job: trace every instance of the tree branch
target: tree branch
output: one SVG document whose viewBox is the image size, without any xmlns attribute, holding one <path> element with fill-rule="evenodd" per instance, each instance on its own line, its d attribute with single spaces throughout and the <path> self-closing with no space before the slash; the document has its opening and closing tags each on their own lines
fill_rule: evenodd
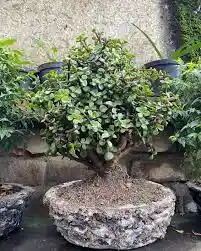
<svg viewBox="0 0 201 251">
<path fill-rule="evenodd" d="M 90 160 L 91 160 L 93 165 L 94 165 L 93 168 L 96 169 L 97 169 L 97 171 L 101 176 L 104 175 L 105 170 L 104 165 L 104 164 L 99 158 L 95 152 L 92 151 L 88 153 L 88 156 Z"/>
<path fill-rule="evenodd" d="M 127 135 L 121 135 L 120 142 L 119 143 L 118 150 L 120 153 L 125 150 L 126 147 L 128 142 L 128 138 Z"/>
</svg>

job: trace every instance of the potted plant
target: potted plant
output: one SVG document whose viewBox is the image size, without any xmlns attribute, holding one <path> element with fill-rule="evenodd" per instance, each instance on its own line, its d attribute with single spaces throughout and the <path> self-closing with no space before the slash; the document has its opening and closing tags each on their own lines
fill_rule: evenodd
<svg viewBox="0 0 201 251">
<path fill-rule="evenodd" d="M 191 63 L 186 64 L 181 74 L 180 79 L 170 80 L 169 86 L 173 92 L 179 96 L 183 107 L 183 111 L 175 112 L 172 123 L 174 127 L 176 133 L 171 138 L 173 142 L 178 142 L 183 148 L 186 153 L 186 163 L 187 173 L 189 180 L 188 185 L 194 199 L 198 206 L 199 212 L 201 208 L 201 182 L 200 184 L 201 177 L 200 160 L 201 138 L 201 103 L 200 99 L 201 95 L 201 63 Z"/>
<path fill-rule="evenodd" d="M 42 64 L 38 66 L 38 73 L 39 79 L 41 84 L 42 83 L 46 80 L 45 75 L 46 75 L 53 71 L 57 72 L 57 73 L 61 72 L 62 67 L 62 63 L 63 62 L 59 61 L 59 52 L 57 48 L 55 47 L 50 47 L 45 44 L 42 40 L 38 40 L 37 43 L 40 50 L 45 51 L 47 57 L 49 61 L 49 62 Z"/>
<path fill-rule="evenodd" d="M 191 43 L 185 44 L 178 49 L 173 52 L 168 58 L 161 53 L 154 42 L 148 34 L 141 29 L 141 28 L 134 24 L 131 24 L 136 28 L 145 36 L 152 46 L 159 58 L 159 60 L 152 61 L 145 64 L 146 69 L 147 68 L 153 68 L 159 71 L 163 71 L 165 73 L 169 75 L 173 78 L 177 78 L 180 76 L 181 68 L 181 62 L 179 59 L 188 54 L 201 48 L 201 42 L 199 41 L 192 41 Z M 157 90 L 161 83 L 160 80 L 157 80 L 153 82 L 153 87 L 156 94 L 157 94 Z"/>
<path fill-rule="evenodd" d="M 57 153 L 83 163 L 95 171 L 95 176 L 83 181 L 76 181 L 67 183 L 51 188 L 44 197 L 44 202 L 49 205 L 50 215 L 54 218 L 57 229 L 69 242 L 86 247 L 102 249 L 128 249 L 140 247 L 146 245 L 164 237 L 175 208 L 175 197 L 171 190 L 161 185 L 143 180 L 135 180 L 128 177 L 127 170 L 120 160 L 125 159 L 132 153 L 138 138 L 151 148 L 149 138 L 163 130 L 171 118 L 172 114 L 178 107 L 177 97 L 172 94 L 163 90 L 160 97 L 156 98 L 151 89 L 150 79 L 153 74 L 152 70 L 134 67 L 132 62 L 133 56 L 124 46 L 125 42 L 118 39 L 107 38 L 94 30 L 92 44 L 88 43 L 87 38 L 83 35 L 79 36 L 76 44 L 70 51 L 69 58 L 64 62 L 62 74 L 49 75 L 45 83 L 41 85 L 31 101 L 36 109 L 44 109 L 43 120 L 46 126 L 43 136 L 50 146 L 50 150 L 53 155 Z"/>
<path fill-rule="evenodd" d="M 23 64 L 22 57 L 22 52 L 18 50 L 11 50 L 8 46 L 13 44 L 16 41 L 12 39 L 1 39 L 0 42 L 0 105 L 1 109 L 0 118 L 0 141 L 1 153 L 7 150 L 11 150 L 16 147 L 18 143 L 24 140 L 24 135 L 28 134 L 29 116 L 24 105 L 26 96 L 25 89 L 21 87 L 22 76 L 20 74 L 20 69 Z M 8 234 L 20 226 L 23 212 L 27 204 L 28 199 L 33 190 L 32 188 L 24 186 L 20 184 L 10 184 L 0 183 L 0 236 Z"/>
</svg>

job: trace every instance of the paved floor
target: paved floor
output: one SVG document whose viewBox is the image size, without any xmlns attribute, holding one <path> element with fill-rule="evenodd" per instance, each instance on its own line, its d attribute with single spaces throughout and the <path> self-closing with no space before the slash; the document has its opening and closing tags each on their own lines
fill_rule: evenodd
<svg viewBox="0 0 201 251">
<path fill-rule="evenodd" d="M 82 248 L 74 246 L 68 243 L 57 233 L 55 228 L 52 224 L 52 220 L 48 218 L 48 213 L 46 208 L 42 206 L 42 202 L 37 198 L 33 200 L 26 213 L 21 231 L 17 231 L 9 236 L 0 240 L 0 251 L 86 251 L 87 249 Z M 179 216 L 175 217 L 165 239 L 148 246 L 140 249 L 135 249 L 138 251 L 201 251 L 201 236 L 196 236 L 191 232 L 201 233 L 201 216 L 192 215 L 183 217 Z M 183 230 L 185 233 L 179 233 L 175 230 Z"/>
</svg>

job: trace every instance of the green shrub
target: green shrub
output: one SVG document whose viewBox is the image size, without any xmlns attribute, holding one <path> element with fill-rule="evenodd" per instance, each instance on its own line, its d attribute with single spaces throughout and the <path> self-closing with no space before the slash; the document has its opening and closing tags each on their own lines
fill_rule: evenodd
<svg viewBox="0 0 201 251">
<path fill-rule="evenodd" d="M 21 86 L 24 80 L 24 76 L 20 72 L 24 64 L 28 62 L 23 61 L 23 52 L 19 50 L 15 50 L 8 47 L 13 44 L 16 40 L 8 39 L 0 39 L 0 146 L 5 149 L 9 149 L 16 146 L 19 142 L 22 143 L 25 138 L 25 136 L 29 131 L 30 126 L 31 122 L 29 110 L 26 101 L 27 95 L 25 91 Z"/>
<path fill-rule="evenodd" d="M 76 45 L 71 49 L 69 57 L 64 63 L 62 75 L 52 72 L 44 83 L 32 97 L 32 108 L 38 109 L 43 117 L 47 128 L 44 132 L 44 136 L 50 146 L 50 150 L 54 153 L 59 153 L 65 156 L 75 159 L 95 168 L 99 174 L 105 173 L 106 167 L 115 163 L 123 156 L 129 152 L 139 138 L 146 144 L 149 144 L 149 140 L 152 135 L 156 135 L 163 130 L 170 120 L 173 112 L 178 108 L 178 101 L 176 96 L 171 93 L 166 91 L 166 86 L 161 90 L 160 97 L 155 97 L 152 91 L 151 80 L 156 79 L 160 74 L 153 70 L 149 70 L 142 68 L 136 68 L 133 64 L 133 55 L 125 48 L 126 42 L 118 39 L 105 38 L 103 35 L 94 31 L 91 43 L 89 43 L 84 35 L 78 36 Z"/>
<path fill-rule="evenodd" d="M 177 133 L 172 139 L 179 142 L 187 151 L 191 151 L 195 150 L 200 149 L 201 145 L 201 64 L 187 63 L 189 64 L 185 65 L 180 79 L 172 80 L 170 85 L 173 92 L 179 95 L 181 102 L 183 106 L 183 110 L 178 112 L 174 114 L 174 123 Z"/>
<path fill-rule="evenodd" d="M 198 0 L 175 0 L 175 3 L 178 9 L 178 15 L 181 32 L 181 40 L 182 44 L 191 43 L 192 41 L 196 41 L 200 42 L 201 40 L 201 17 L 200 13 L 195 14 L 194 10 L 198 7 Z M 195 60 L 193 61 L 199 60 L 201 53 L 201 49 L 189 53 L 185 60 Z"/>
</svg>

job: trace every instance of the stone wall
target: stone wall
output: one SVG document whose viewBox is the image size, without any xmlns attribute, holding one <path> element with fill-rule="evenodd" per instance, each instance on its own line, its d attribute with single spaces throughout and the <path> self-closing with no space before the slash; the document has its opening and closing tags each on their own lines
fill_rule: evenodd
<svg viewBox="0 0 201 251">
<path fill-rule="evenodd" d="M 71 160 L 65 159 L 61 157 L 54 157 L 28 158 L 22 157 L 0 156 L 0 182 L 7 182 L 18 183 L 26 185 L 35 186 L 43 186 L 45 187 L 52 186 L 57 184 L 75 180 L 85 179 L 94 173 L 90 170 L 89 170 L 83 165 Z"/>
<path fill-rule="evenodd" d="M 26 185 L 38 186 L 42 185 L 47 186 L 79 179 L 83 179 L 93 174 L 93 171 L 88 169 L 87 167 L 79 163 L 60 156 L 53 157 L 49 156 L 45 157 L 46 156 L 37 157 L 41 154 L 42 155 L 47 152 L 48 148 L 44 141 L 43 141 L 39 135 L 30 136 L 26 149 L 26 150 L 31 153 L 32 157 L 27 156 L 22 150 L 23 146 L 18 150 L 6 155 L 5 153 L 1 152 L 0 161 L 0 181 L 22 183 Z M 126 160 L 122 159 L 122 164 L 127 165 L 128 170 L 130 175 L 136 178 L 143 178 L 160 183 L 172 181 L 185 181 L 185 175 L 183 165 L 183 153 L 177 153 L 175 148 L 168 139 L 171 134 L 171 131 L 167 130 L 160 135 L 152 138 L 152 142 L 158 153 L 156 157 L 152 160 L 144 145 L 137 143 L 133 152 Z"/>
<path fill-rule="evenodd" d="M 166 0 L 74 0 L 1 0 L 0 17 L 0 37 L 15 37 L 18 41 L 17 46 L 26 50 L 28 55 L 32 58 L 35 63 L 45 62 L 45 55 L 38 50 L 36 40 L 41 39 L 59 48 L 62 53 L 68 51 L 68 49 L 73 43 L 77 35 L 84 31 L 88 33 L 94 28 L 105 31 L 108 35 L 120 37 L 129 41 L 129 44 L 132 50 L 137 56 L 137 62 L 142 63 L 158 58 L 147 40 L 137 31 L 131 25 L 132 22 L 138 25 L 150 35 L 165 55 L 172 49 L 169 27 L 169 23 L 170 17 Z"/>
</svg>

